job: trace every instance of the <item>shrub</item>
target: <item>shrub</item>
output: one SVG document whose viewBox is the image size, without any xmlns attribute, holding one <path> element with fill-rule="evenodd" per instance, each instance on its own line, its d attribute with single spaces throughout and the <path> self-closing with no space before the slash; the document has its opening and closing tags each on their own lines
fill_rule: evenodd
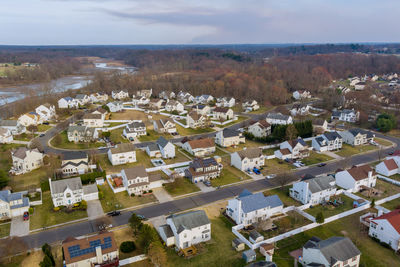
<svg viewBox="0 0 400 267">
<path fill-rule="evenodd" d="M 317 223 L 322 224 L 320 223 L 324 223 L 324 216 L 322 212 L 319 212 L 316 216 L 315 218 Z"/>
<path fill-rule="evenodd" d="M 136 248 L 135 243 L 132 241 L 127 241 L 123 242 L 120 246 L 120 251 L 124 253 L 128 253 L 133 252 Z"/>
<path fill-rule="evenodd" d="M 154 191 L 152 190 L 147 191 L 150 193 L 151 193 Z"/>
<path fill-rule="evenodd" d="M 129 196 L 134 197 L 135 197 L 135 194 L 133 193 Z"/>
<path fill-rule="evenodd" d="M 28 212 L 30 213 L 28 214 L 33 214 L 34 210 L 33 207 L 30 207 Z"/>
<path fill-rule="evenodd" d="M 106 178 L 106 174 L 105 171 L 100 172 L 100 171 L 97 172 L 89 173 L 81 175 L 82 184 L 87 185 L 85 184 L 94 183 L 96 178 L 101 177 Z"/>
<path fill-rule="evenodd" d="M 42 181 L 40 185 L 42 192 L 50 191 L 50 188 L 49 181 L 47 180 L 43 181 Z"/>
<path fill-rule="evenodd" d="M 57 212 L 58 211 L 60 210 L 60 207 L 54 207 L 53 210 Z"/>
<path fill-rule="evenodd" d="M 86 210 L 87 208 L 87 202 L 84 200 L 83 199 L 80 203 L 80 207 L 82 210 Z"/>
</svg>

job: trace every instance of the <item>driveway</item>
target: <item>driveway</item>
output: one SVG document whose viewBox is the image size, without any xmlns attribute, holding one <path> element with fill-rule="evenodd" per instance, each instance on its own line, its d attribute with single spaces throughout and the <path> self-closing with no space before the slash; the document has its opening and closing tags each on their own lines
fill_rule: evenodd
<svg viewBox="0 0 400 267">
<path fill-rule="evenodd" d="M 102 208 L 100 200 L 91 200 L 87 202 L 87 211 L 89 219 L 92 219 L 103 216 L 104 214 L 103 208 Z"/>
<path fill-rule="evenodd" d="M 169 202 L 167 201 L 172 201 L 173 199 L 166 191 L 164 188 L 160 187 L 161 188 L 154 188 L 153 191 L 154 196 L 155 196 L 160 203 Z"/>
<path fill-rule="evenodd" d="M 217 189 L 211 186 L 207 187 L 203 182 L 199 182 L 195 184 L 198 188 L 199 187 L 202 192 L 209 192 L 214 191 Z"/>
<path fill-rule="evenodd" d="M 24 221 L 22 216 L 20 216 L 12 218 L 10 230 L 10 236 L 25 236 L 29 234 L 29 220 L 25 221 Z"/>
</svg>

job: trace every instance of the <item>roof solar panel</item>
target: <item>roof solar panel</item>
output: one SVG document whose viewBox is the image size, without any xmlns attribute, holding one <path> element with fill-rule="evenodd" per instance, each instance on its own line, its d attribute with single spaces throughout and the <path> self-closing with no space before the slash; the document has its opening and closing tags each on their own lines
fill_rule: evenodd
<svg viewBox="0 0 400 267">
<path fill-rule="evenodd" d="M 76 245 L 69 247 L 68 248 L 69 253 L 71 258 L 77 257 L 94 252 L 96 248 L 96 247 L 100 246 L 102 250 L 103 249 L 106 249 L 112 247 L 112 241 L 111 237 L 105 237 L 104 240 L 103 244 L 102 244 L 100 239 L 90 241 L 89 243 L 90 247 L 82 249 L 81 250 L 80 245 Z"/>
</svg>

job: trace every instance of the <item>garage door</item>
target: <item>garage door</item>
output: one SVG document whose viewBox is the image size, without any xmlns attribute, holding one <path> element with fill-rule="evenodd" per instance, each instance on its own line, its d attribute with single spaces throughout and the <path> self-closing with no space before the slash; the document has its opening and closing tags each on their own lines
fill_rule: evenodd
<svg viewBox="0 0 400 267">
<path fill-rule="evenodd" d="M 98 199 L 98 192 L 95 193 L 87 194 L 83 196 L 83 199 L 87 201 L 94 200 Z"/>
<path fill-rule="evenodd" d="M 18 208 L 20 209 L 15 209 L 11 210 L 11 216 L 14 217 L 18 216 L 22 216 L 25 211 L 28 211 L 28 209 Z"/>
</svg>

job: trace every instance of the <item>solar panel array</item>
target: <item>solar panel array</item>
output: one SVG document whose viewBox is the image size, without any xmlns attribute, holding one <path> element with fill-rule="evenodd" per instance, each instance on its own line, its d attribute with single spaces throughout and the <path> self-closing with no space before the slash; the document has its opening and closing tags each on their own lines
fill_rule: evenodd
<svg viewBox="0 0 400 267">
<path fill-rule="evenodd" d="M 95 252 L 96 248 L 100 246 L 102 250 L 112 247 L 112 241 L 111 237 L 106 237 L 102 240 L 104 240 L 104 242 L 102 245 L 100 239 L 94 240 L 89 242 L 90 247 L 83 249 L 80 248 L 80 245 L 75 245 L 68 247 L 68 251 L 70 255 L 71 258 L 77 257 L 88 254 L 94 252 Z"/>
</svg>

